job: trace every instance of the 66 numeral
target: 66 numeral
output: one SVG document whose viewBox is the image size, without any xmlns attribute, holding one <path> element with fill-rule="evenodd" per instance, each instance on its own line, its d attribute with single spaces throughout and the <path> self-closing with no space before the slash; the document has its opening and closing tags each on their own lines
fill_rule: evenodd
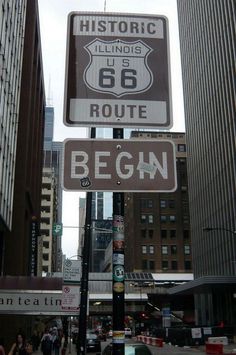
<svg viewBox="0 0 236 355">
<path fill-rule="evenodd" d="M 111 68 L 101 68 L 99 71 L 99 86 L 103 88 L 112 88 L 115 86 L 115 82 L 117 79 L 115 76 L 115 69 Z M 120 83 L 122 88 L 129 89 L 133 89 L 137 87 L 137 80 L 135 76 L 137 75 L 137 71 L 133 69 L 122 69 L 121 72 Z"/>
</svg>

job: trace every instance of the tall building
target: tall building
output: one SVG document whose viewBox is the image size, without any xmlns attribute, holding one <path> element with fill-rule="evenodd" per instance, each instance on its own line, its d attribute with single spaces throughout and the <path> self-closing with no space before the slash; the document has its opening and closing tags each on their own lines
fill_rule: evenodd
<svg viewBox="0 0 236 355">
<path fill-rule="evenodd" d="M 36 274 L 37 252 L 35 244 L 40 216 L 42 161 L 44 122 L 44 114 L 45 100 L 39 22 L 38 6 L 36 0 L 25 1 L 27 0 L 15 1 L 6 0 L 1 2 L 0 11 L 0 134 L 0 236 L 1 242 L 0 251 L 2 276 L 27 276 Z M 4 339 L 7 350 L 19 329 L 30 329 L 31 321 L 26 315 L 17 316 L 0 314 L 0 334 Z"/>
<path fill-rule="evenodd" d="M 41 224 L 40 228 L 41 230 L 40 237 L 38 241 L 38 275 L 42 275 L 42 273 L 53 273 L 62 271 L 62 253 L 61 242 L 62 234 L 53 233 L 54 225 L 61 225 L 62 217 L 62 193 L 61 180 L 62 158 L 62 142 L 53 142 L 54 118 L 54 108 L 48 105 L 45 109 L 45 121 L 44 144 L 43 169 L 42 184 L 41 218 Z"/>
<path fill-rule="evenodd" d="M 236 238 L 234 233 L 236 226 L 236 148 L 235 140 L 236 134 L 235 78 L 236 46 L 236 11 L 235 0 L 178 0 L 179 27 L 182 65 L 188 159 L 188 172 L 189 194 L 192 246 L 193 268 L 195 279 L 192 283 L 179 289 L 179 292 L 193 292 L 195 296 L 195 303 L 196 323 L 205 325 L 216 324 L 223 320 L 229 324 L 235 324 L 236 316 L 235 296 L 236 292 Z M 209 232 L 203 231 L 205 227 L 211 228 Z"/>
<path fill-rule="evenodd" d="M 0 100 L 0 184 L 0 212 L 1 258 L 1 268 L 2 274 L 13 275 L 25 275 L 34 273 L 36 251 L 32 252 L 32 227 L 39 223 L 40 213 L 40 202 L 44 121 L 44 109 L 45 101 L 39 23 L 37 1 L 21 1 L 17 2 L 5 1 L 1 3 L 0 14 L 1 53 L 0 58 L 1 63 Z"/>
<path fill-rule="evenodd" d="M 142 272 L 163 273 L 192 272 L 191 249 L 190 227 L 189 214 L 188 193 L 185 133 L 170 133 L 133 131 L 131 135 L 132 138 L 149 139 L 167 139 L 172 140 L 176 147 L 177 188 L 175 192 L 167 193 L 125 193 L 125 268 L 126 272 Z"/>
<path fill-rule="evenodd" d="M 16 158 L 16 151 L 19 115 L 20 89 L 22 70 L 24 33 L 25 29 L 24 26 L 26 14 L 26 0 L 16 4 L 15 8 L 11 7 L 7 10 L 8 2 L 2 3 L 0 11 L 0 33 L 1 43 L 0 66 L 0 74 L 1 78 L 0 85 L 0 172 L 0 250 L 1 272 L 3 267 L 4 231 L 12 229 L 13 204 L 14 188 L 14 181 Z M 14 59 L 10 61 L 11 54 Z M 15 26 L 11 25 L 12 22 Z"/>
</svg>

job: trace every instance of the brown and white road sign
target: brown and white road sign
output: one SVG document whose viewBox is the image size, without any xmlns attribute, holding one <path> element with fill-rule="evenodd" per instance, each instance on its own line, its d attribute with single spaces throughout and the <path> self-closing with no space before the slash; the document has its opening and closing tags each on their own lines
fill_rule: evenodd
<svg viewBox="0 0 236 355">
<path fill-rule="evenodd" d="M 150 15 L 103 13 L 94 13 L 72 12 L 68 17 L 67 51 L 66 62 L 66 73 L 64 103 L 64 123 L 69 126 L 85 126 L 100 127 L 98 126 L 161 128 L 168 129 L 172 127 L 171 91 L 170 78 L 168 21 L 166 17 Z"/>
<path fill-rule="evenodd" d="M 84 191 L 118 191 L 123 192 L 127 191 L 140 192 L 148 191 L 159 192 L 172 192 L 176 190 L 176 173 L 175 146 L 171 141 L 163 140 L 126 140 L 80 139 L 69 139 L 64 141 L 64 153 L 63 186 L 65 190 Z"/>
</svg>

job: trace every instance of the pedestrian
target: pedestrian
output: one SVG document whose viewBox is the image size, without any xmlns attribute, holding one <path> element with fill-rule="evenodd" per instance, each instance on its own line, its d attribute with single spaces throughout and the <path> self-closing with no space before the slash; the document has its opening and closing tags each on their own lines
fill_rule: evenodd
<svg viewBox="0 0 236 355">
<path fill-rule="evenodd" d="M 59 335 L 57 327 L 53 327 L 52 332 L 52 337 L 53 351 L 55 355 L 59 355 L 59 351 L 61 346 L 61 339 Z"/>
<path fill-rule="evenodd" d="M 32 347 L 33 345 L 33 351 L 37 351 L 40 343 L 40 338 L 37 331 L 38 330 L 34 330 L 34 331 L 31 337 Z"/>
<path fill-rule="evenodd" d="M 41 341 L 41 350 L 43 353 L 43 355 L 51 355 L 52 351 L 52 337 L 50 333 L 49 328 L 46 328 L 42 338 Z"/>
<path fill-rule="evenodd" d="M 21 333 L 19 332 L 16 336 L 16 341 L 13 343 L 8 355 L 27 355 L 25 345 L 25 336 Z"/>
<path fill-rule="evenodd" d="M 5 355 L 4 342 L 3 338 L 0 338 L 0 355 Z"/>
<path fill-rule="evenodd" d="M 25 347 L 27 355 L 31 355 L 33 352 L 33 345 L 31 341 L 31 340 L 27 341 L 26 340 L 26 344 Z"/>
</svg>

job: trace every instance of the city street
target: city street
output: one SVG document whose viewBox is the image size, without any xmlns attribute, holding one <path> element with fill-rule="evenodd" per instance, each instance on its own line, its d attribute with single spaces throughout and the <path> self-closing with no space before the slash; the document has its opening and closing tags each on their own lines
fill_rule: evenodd
<svg viewBox="0 0 236 355">
<path fill-rule="evenodd" d="M 186 355 L 194 355 L 192 354 L 201 355 L 206 354 L 205 351 L 204 347 L 199 348 L 201 349 L 193 348 L 184 348 L 180 347 L 172 346 L 168 344 L 163 344 L 165 345 L 161 348 L 152 346 L 148 346 L 151 351 L 153 355 L 159 355 L 163 354 L 168 355 L 166 354 Z M 66 353 L 66 355 L 77 355 L 76 348 L 74 344 L 72 344 L 71 349 L 70 351 L 69 346 Z M 109 344 L 110 340 L 106 342 L 102 342 L 102 350 L 104 349 L 107 344 Z M 96 355 L 97 355 L 97 353 L 93 353 L 91 352 L 87 354 Z M 135 342 L 135 339 L 132 340 Z"/>
</svg>

